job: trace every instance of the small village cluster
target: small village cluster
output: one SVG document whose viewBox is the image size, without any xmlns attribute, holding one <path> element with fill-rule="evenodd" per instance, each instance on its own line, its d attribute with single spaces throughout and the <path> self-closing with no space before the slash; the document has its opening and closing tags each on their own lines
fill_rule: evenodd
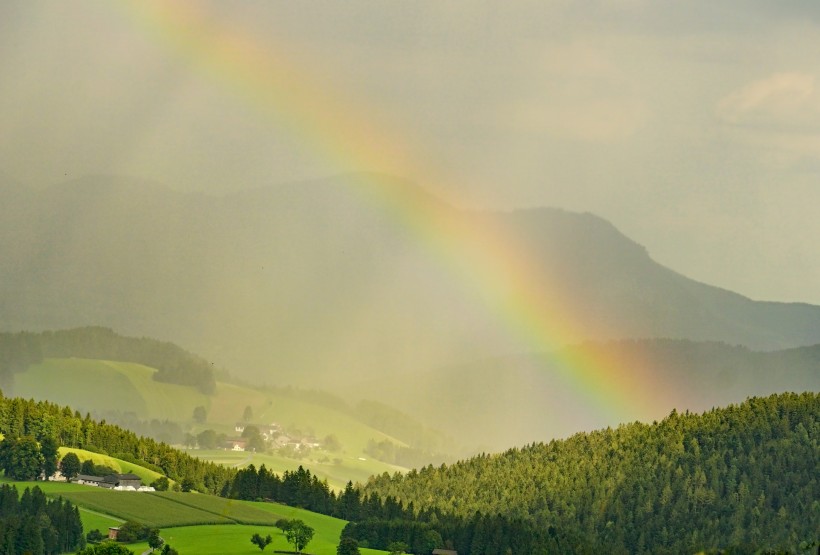
<svg viewBox="0 0 820 555">
<path fill-rule="evenodd" d="M 300 451 L 320 447 L 320 442 L 313 436 L 294 437 L 284 432 L 280 424 L 273 422 L 268 425 L 259 425 L 240 423 L 235 424 L 234 431 L 239 434 L 243 433 L 247 426 L 254 426 L 258 428 L 262 437 L 266 443 L 275 449 L 290 447 L 296 451 Z M 249 439 L 242 437 L 227 439 L 222 448 L 235 451 L 245 451 L 248 447 Z"/>
</svg>

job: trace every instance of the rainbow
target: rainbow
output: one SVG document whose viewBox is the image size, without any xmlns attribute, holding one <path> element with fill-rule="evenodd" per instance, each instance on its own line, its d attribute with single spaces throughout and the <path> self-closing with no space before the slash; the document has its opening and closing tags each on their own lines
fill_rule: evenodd
<svg viewBox="0 0 820 555">
<path fill-rule="evenodd" d="M 386 185 L 376 173 L 348 181 L 355 193 L 378 210 L 387 211 L 398 224 L 412 230 L 417 238 L 526 350 L 536 353 L 551 353 L 553 362 L 558 358 L 561 381 L 577 395 L 577 401 L 609 423 L 663 416 L 672 405 L 656 378 L 635 372 L 626 362 L 593 354 L 587 350 L 563 348 L 583 337 L 572 310 L 549 286 L 530 264 L 528 253 L 501 229 L 476 225 L 471 216 L 422 195 Z M 242 29 L 220 22 L 200 4 L 132 1 L 123 4 L 128 20 L 152 40 L 165 47 L 199 73 L 228 90 L 292 140 L 305 146 L 317 157 L 342 171 L 370 169 L 410 178 L 420 175 L 442 175 L 440 169 L 423 167 L 424 161 L 408 159 L 400 137 L 370 123 L 371 119 L 337 91 L 327 94 L 327 88 L 304 72 L 312 63 L 303 60 L 298 66 L 279 53 L 289 49 L 261 45 Z"/>
</svg>

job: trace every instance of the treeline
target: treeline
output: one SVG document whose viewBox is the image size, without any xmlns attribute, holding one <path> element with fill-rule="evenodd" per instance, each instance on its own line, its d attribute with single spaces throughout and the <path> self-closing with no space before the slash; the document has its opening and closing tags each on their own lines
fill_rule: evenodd
<svg viewBox="0 0 820 555">
<path fill-rule="evenodd" d="M 63 358 L 72 357 L 120 361 L 137 363 L 157 369 L 153 377 L 158 381 L 196 387 L 207 395 L 215 391 L 216 382 L 213 365 L 204 359 L 187 351 L 172 343 L 148 338 L 124 337 L 105 327 L 83 327 L 74 329 L 40 332 L 0 333 L 0 384 L 8 386 L 14 373 L 23 372 L 32 364 L 41 362 L 43 358 Z"/>
<path fill-rule="evenodd" d="M 39 487 L 26 488 L 21 497 L 14 485 L 3 484 L 0 488 L 0 555 L 54 555 L 74 551 L 83 547 L 85 542 L 78 508 L 62 498 L 48 499 Z"/>
<path fill-rule="evenodd" d="M 460 553 L 486 554 L 517 554 L 540 555 L 589 552 L 589 547 L 583 538 L 570 537 L 553 527 L 543 528 L 526 519 L 509 519 L 502 515 L 483 515 L 476 512 L 472 518 L 461 518 L 433 512 L 422 513 L 412 520 L 408 518 L 390 520 L 384 519 L 371 519 L 348 523 L 343 530 L 341 536 L 355 539 L 360 547 L 384 549 L 397 542 L 407 544 L 410 553 L 429 553 L 435 548 L 444 546 Z"/>
<path fill-rule="evenodd" d="M 491 554 L 525 553 L 529 555 L 544 555 L 550 553 L 584 553 L 590 548 L 583 538 L 570 536 L 554 527 L 543 528 L 524 518 L 512 518 L 499 514 L 484 514 L 477 512 L 468 517 L 458 516 L 451 512 L 433 508 L 416 508 L 413 502 L 406 504 L 390 495 L 383 499 L 374 493 L 367 494 L 349 484 L 339 497 L 335 516 L 349 521 L 340 536 L 355 539 L 359 546 L 385 550 L 393 543 L 405 543 L 412 553 L 430 553 L 433 549 L 443 547 L 456 550 L 460 553 Z"/>
<path fill-rule="evenodd" d="M 171 420 L 147 419 L 139 419 L 134 412 L 126 412 L 109 410 L 102 412 L 90 411 L 91 417 L 96 420 L 102 420 L 134 432 L 138 435 L 152 438 L 159 442 L 170 444 L 183 444 L 186 439 L 186 433 L 180 424 Z"/>
<path fill-rule="evenodd" d="M 473 519 L 476 512 L 488 515 L 502 514 L 511 521 L 527 522 L 538 529 L 560 531 L 564 542 L 583 537 L 571 552 L 646 553 L 690 553 L 718 548 L 749 552 L 762 548 L 795 552 L 820 536 L 820 480 L 816 471 L 820 463 L 820 393 L 805 393 L 753 398 L 741 404 L 699 415 L 671 413 L 664 421 L 650 425 L 636 423 L 507 451 L 499 455 L 482 455 L 450 466 L 426 467 L 418 471 L 370 478 L 363 495 L 412 503 L 422 516 L 430 511 L 462 519 Z M 464 554 L 506 552 L 459 539 L 456 530 L 436 525 L 444 542 Z"/>
<path fill-rule="evenodd" d="M 412 506 L 406 508 L 391 498 L 384 502 L 376 494 L 363 497 L 361 491 L 348 482 L 346 488 L 338 495 L 328 487 L 327 480 L 320 480 L 308 470 L 300 466 L 294 471 L 286 471 L 280 476 L 270 471 L 263 465 L 257 470 L 253 464 L 237 472 L 234 479 L 222 492 L 222 496 L 245 500 L 262 500 L 273 501 L 348 520 L 385 519 L 411 519 L 416 512 Z"/>
<path fill-rule="evenodd" d="M 338 501 L 336 494 L 330 489 L 326 481 L 321 481 L 300 465 L 296 471 L 286 471 L 280 476 L 270 471 L 263 465 L 257 470 L 253 464 L 238 471 L 231 483 L 226 486 L 221 493 L 224 497 L 246 500 L 265 500 L 274 501 L 328 515 L 335 514 Z"/>
<path fill-rule="evenodd" d="M 158 468 L 171 479 L 189 484 L 191 489 L 216 494 L 222 492 L 226 484 L 230 482 L 236 471 L 223 466 L 197 459 L 167 445 L 101 421 L 95 421 L 87 414 L 84 418 L 79 412 L 48 402 L 3 397 L 0 393 L 0 432 L 7 438 L 33 438 L 41 444 L 55 441 L 58 445 L 79 448 L 99 453 L 119 456 L 126 459 L 143 461 L 153 468 Z"/>
<path fill-rule="evenodd" d="M 541 529 L 528 520 L 476 514 L 466 519 L 436 509 L 417 511 L 413 503 L 406 505 L 390 496 L 383 500 L 376 494 L 365 495 L 351 483 L 338 495 L 329 488 L 326 481 L 321 481 L 301 466 L 294 472 L 285 471 L 281 477 L 267 470 L 264 465 L 257 469 L 251 465 L 238 471 L 234 480 L 222 493 L 231 498 L 247 500 L 268 500 L 302 508 L 350 521 L 340 536 L 355 539 L 360 547 L 387 549 L 391 543 L 402 542 L 408 545 L 412 553 L 428 553 L 436 548 L 448 546 L 469 552 L 471 545 L 475 553 L 506 553 L 509 548 L 514 553 L 533 554 L 563 552 L 581 552 L 578 547 L 586 545 L 581 539 L 570 539 L 553 528 Z"/>
</svg>

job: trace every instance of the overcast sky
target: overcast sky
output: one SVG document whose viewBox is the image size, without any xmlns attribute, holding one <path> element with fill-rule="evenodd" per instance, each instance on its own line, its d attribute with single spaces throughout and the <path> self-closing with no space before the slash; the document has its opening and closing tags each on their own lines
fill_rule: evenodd
<svg viewBox="0 0 820 555">
<path fill-rule="evenodd" d="M 628 0 L 569 2 L 224 2 L 218 3 L 38 2 L 0 2 L 0 174 L 5 181 L 40 186 L 87 174 L 112 173 L 153 179 L 176 189 L 219 193 L 354 170 L 373 170 L 400 174 L 461 206 L 491 208 L 553 206 L 600 214 L 645 247 L 656 260 L 688 276 L 759 299 L 820 302 L 820 2 L 732 0 L 675 2 Z"/>
</svg>

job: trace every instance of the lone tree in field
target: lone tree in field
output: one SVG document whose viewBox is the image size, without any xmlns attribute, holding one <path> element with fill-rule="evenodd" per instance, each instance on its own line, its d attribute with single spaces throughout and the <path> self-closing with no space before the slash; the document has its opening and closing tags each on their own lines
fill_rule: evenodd
<svg viewBox="0 0 820 555">
<path fill-rule="evenodd" d="M 290 526 L 285 532 L 286 538 L 289 543 L 293 544 L 297 553 L 301 553 L 313 537 L 315 532 L 314 529 L 306 524 L 301 520 L 296 519 L 290 521 Z"/>
<path fill-rule="evenodd" d="M 151 549 L 152 552 L 157 549 L 163 546 L 164 540 L 160 537 L 158 529 L 154 528 L 150 530 L 148 537 L 148 545 Z"/>
<path fill-rule="evenodd" d="M 260 550 L 264 551 L 265 547 L 272 542 L 272 537 L 268 534 L 264 539 L 260 534 L 256 533 L 251 537 L 251 543 L 252 543 L 259 547 Z"/>
<path fill-rule="evenodd" d="M 198 423 L 203 424 L 207 419 L 207 409 L 203 406 L 197 406 L 193 411 L 193 419 Z"/>
<path fill-rule="evenodd" d="M 63 476 L 65 477 L 66 481 L 69 481 L 80 473 L 81 463 L 78 456 L 72 452 L 68 452 L 62 459 L 60 465 L 60 469 Z"/>
</svg>

